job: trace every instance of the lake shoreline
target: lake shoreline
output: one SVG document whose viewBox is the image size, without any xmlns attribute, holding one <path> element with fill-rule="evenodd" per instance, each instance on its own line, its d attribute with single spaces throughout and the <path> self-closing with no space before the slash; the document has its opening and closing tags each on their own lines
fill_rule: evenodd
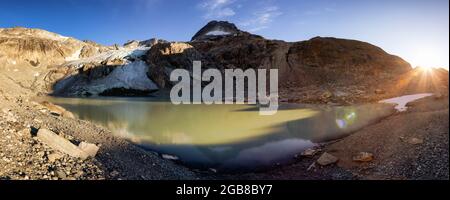
<svg viewBox="0 0 450 200">
<path fill-rule="evenodd" d="M 448 159 L 448 97 L 435 98 L 430 97 L 413 104 L 411 110 L 404 113 L 396 114 L 380 122 L 364 128 L 348 137 L 330 143 L 320 148 L 320 152 L 311 157 L 299 157 L 298 161 L 290 165 L 276 167 L 271 170 L 255 173 L 247 173 L 238 175 L 216 173 L 212 171 L 198 171 L 190 169 L 163 158 L 155 152 L 147 151 L 123 139 L 113 136 L 109 130 L 89 122 L 76 119 L 70 119 L 41 112 L 29 97 L 17 97 L 2 105 L 3 111 L 12 112 L 17 121 L 2 120 L 5 124 L 4 128 L 16 133 L 27 134 L 28 126 L 36 128 L 46 128 L 65 135 L 70 135 L 74 140 L 91 142 L 100 146 L 100 150 L 94 159 L 83 161 L 80 170 L 89 172 L 76 179 L 166 180 L 181 179 L 185 180 L 214 179 L 349 179 L 419 179 L 424 178 L 416 173 L 417 169 L 404 169 L 404 164 L 401 159 L 399 164 L 383 168 L 390 161 L 385 152 L 374 152 L 375 158 L 373 162 L 367 163 L 353 163 L 349 158 L 356 152 L 364 149 L 360 146 L 356 145 L 371 135 L 367 132 L 376 132 L 380 129 L 392 127 L 391 118 L 395 118 L 400 121 L 414 115 L 421 116 L 413 119 L 428 119 L 428 123 L 436 127 L 429 130 L 431 134 L 427 136 L 408 129 L 408 133 L 400 131 L 401 134 L 422 136 L 424 141 L 421 145 L 426 146 L 428 151 L 420 154 L 435 155 L 428 147 L 430 145 L 442 144 L 447 146 L 443 153 Z M 0 179 L 62 179 L 47 169 L 54 164 L 48 162 L 48 151 L 42 154 L 32 154 L 34 160 L 42 160 L 42 166 L 17 166 L 22 161 L 13 161 L 21 158 L 22 153 L 17 149 L 0 161 L 5 167 L 0 172 Z M 337 163 L 325 167 L 313 165 L 324 151 L 340 157 Z M 405 145 L 395 152 L 411 152 L 405 160 L 423 164 L 420 157 L 414 158 L 414 152 L 421 152 L 416 145 Z M 32 143 L 33 145 L 24 147 L 34 149 L 35 143 L 40 143 L 29 136 L 23 136 L 14 141 L 8 141 L 0 146 L 17 145 L 21 143 Z M 374 145 L 373 149 L 388 149 L 392 147 L 381 143 L 386 136 L 385 134 L 370 142 Z M 443 157 L 433 157 L 432 162 L 439 163 L 440 169 L 447 169 L 447 173 L 438 170 L 442 178 L 448 178 L 448 165 L 442 164 Z M 80 168 L 70 162 L 61 161 L 60 165 L 66 168 Z M 70 172 L 67 176 L 73 178 Z M 405 173 L 409 176 L 400 176 Z M 432 144 L 426 142 L 433 140 Z M 426 171 L 432 169 L 420 169 Z M 392 176 L 391 172 L 396 172 Z"/>
</svg>

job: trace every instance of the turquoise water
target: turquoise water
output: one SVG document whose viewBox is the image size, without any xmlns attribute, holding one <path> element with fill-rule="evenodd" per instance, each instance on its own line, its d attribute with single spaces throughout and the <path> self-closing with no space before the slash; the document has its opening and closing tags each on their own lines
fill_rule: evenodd
<svg viewBox="0 0 450 200">
<path fill-rule="evenodd" d="M 248 170 L 258 170 L 293 161 L 295 155 L 320 143 L 345 136 L 394 112 L 393 106 L 385 104 L 375 104 L 346 107 L 337 107 L 302 105 L 282 105 L 277 114 L 270 116 L 259 116 L 259 108 L 251 105 L 174 105 L 168 102 L 145 98 L 111 98 L 99 99 L 65 98 L 51 98 L 50 101 L 63 107 L 72 112 L 81 119 L 90 121 L 108 128 L 116 135 L 127 139 L 147 149 L 163 154 L 176 156 L 182 164 L 193 168 L 206 169 L 211 168 L 221 171 Z"/>
</svg>

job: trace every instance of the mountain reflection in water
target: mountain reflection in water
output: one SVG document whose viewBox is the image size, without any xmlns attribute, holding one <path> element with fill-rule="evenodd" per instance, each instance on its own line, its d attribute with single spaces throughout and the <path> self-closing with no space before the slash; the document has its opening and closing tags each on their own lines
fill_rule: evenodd
<svg viewBox="0 0 450 200">
<path fill-rule="evenodd" d="M 145 148 L 164 154 L 176 155 L 182 163 L 190 167 L 206 169 L 211 168 L 224 171 L 242 171 L 262 169 L 273 166 L 276 162 L 282 164 L 291 161 L 295 155 L 322 142 L 342 137 L 395 112 L 392 105 L 384 104 L 374 104 L 346 107 L 337 107 L 302 105 L 282 105 L 276 115 L 268 116 L 261 116 L 257 107 L 253 105 L 174 105 L 168 102 L 145 99 L 109 98 L 101 99 L 63 98 L 50 98 L 49 101 L 62 106 L 76 115 L 81 119 L 90 121 L 108 128 L 116 135 L 127 139 Z"/>
</svg>

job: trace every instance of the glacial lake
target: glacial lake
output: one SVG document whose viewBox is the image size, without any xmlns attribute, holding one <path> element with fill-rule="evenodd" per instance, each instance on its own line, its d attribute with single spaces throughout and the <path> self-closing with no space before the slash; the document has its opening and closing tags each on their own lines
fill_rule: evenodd
<svg viewBox="0 0 450 200">
<path fill-rule="evenodd" d="M 174 105 L 170 102 L 151 98 L 49 98 L 48 100 L 67 109 L 75 114 L 80 119 L 90 121 L 109 129 L 116 135 L 126 139 L 148 150 L 154 151 L 167 158 L 177 158 L 178 162 L 191 168 L 200 169 L 213 169 L 220 172 L 249 171 L 260 170 L 295 161 L 296 155 L 300 155 L 306 149 L 314 147 L 320 143 L 343 137 L 394 113 L 394 106 L 389 104 L 372 104 L 356 106 L 343 107 L 291 104 L 281 105 L 276 115 L 267 116 L 259 115 L 259 108 L 255 105 Z"/>
</svg>

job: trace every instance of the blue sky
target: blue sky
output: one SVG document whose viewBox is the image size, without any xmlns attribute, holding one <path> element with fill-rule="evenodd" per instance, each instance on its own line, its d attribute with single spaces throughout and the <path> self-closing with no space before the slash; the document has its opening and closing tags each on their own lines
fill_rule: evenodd
<svg viewBox="0 0 450 200">
<path fill-rule="evenodd" d="M 402 57 L 414 65 L 449 67 L 449 0 L 443 0 L 38 0 L 0 0 L 0 27 L 9 27 L 20 26 L 44 29 L 64 35 L 82 39 L 87 39 L 108 45 L 116 43 L 121 44 L 131 39 L 145 39 L 156 37 L 174 41 L 187 41 L 205 24 L 211 20 L 227 20 L 233 22 L 242 29 L 273 39 L 280 39 L 288 41 L 296 41 L 309 39 L 316 36 L 328 36 L 366 41 L 381 47 L 388 52 Z"/>
</svg>

